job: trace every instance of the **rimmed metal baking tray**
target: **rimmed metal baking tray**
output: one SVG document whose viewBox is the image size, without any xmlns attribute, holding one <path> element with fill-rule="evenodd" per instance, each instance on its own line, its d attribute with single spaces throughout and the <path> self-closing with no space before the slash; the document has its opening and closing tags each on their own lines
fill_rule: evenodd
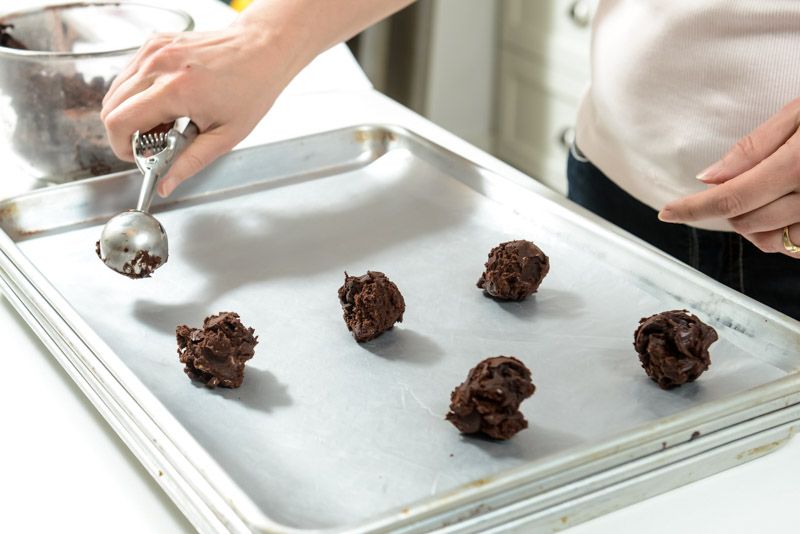
<svg viewBox="0 0 800 534">
<path fill-rule="evenodd" d="M 430 140 L 400 127 L 369 124 L 243 150 L 227 155 L 155 209 L 171 238 L 171 261 L 151 279 L 132 281 L 108 271 L 94 255 L 94 242 L 105 219 L 135 202 L 139 180 L 135 174 L 120 174 L 33 192 L 0 203 L 0 286 L 20 313 L 185 514 L 201 531 L 288 531 L 391 532 L 557 529 L 769 452 L 795 433 L 800 417 L 799 324 L 711 280 L 542 189 L 507 166 L 481 167 Z M 506 443 L 461 436 L 443 419 L 452 389 L 480 359 L 499 354 L 515 355 L 531 367 L 538 392 L 522 406 L 531 427 Z M 697 382 L 672 391 L 661 391 L 644 376 L 630 342 L 639 317 L 674 308 L 688 308 L 716 327 L 721 340 L 712 346 L 712 369 Z M 199 324 L 207 314 L 236 310 L 261 338 L 241 389 L 211 391 L 188 382 L 175 354 L 174 328 L 178 323 Z M 384 271 L 402 289 L 408 307 L 403 323 L 371 343 L 356 345 L 344 326 L 336 294 L 345 272 L 362 273 L 368 269 Z M 536 296 L 522 303 L 497 303 L 474 287 L 490 247 L 516 237 L 534 240 L 551 257 L 552 269 Z"/>
</svg>

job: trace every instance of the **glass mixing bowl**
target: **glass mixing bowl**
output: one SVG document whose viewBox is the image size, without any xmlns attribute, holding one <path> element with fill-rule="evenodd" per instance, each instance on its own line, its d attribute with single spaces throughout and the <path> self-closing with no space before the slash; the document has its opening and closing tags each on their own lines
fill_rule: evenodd
<svg viewBox="0 0 800 534">
<path fill-rule="evenodd" d="M 46 182 L 59 183 L 133 168 L 132 164 L 118 160 L 110 149 L 100 115 L 102 98 L 115 77 L 128 63 L 140 46 L 154 33 L 190 31 L 195 26 L 192 18 L 185 12 L 145 4 L 112 2 L 87 3 L 83 2 L 48 6 L 0 16 L 0 165 L 16 164 L 27 177 Z"/>
</svg>

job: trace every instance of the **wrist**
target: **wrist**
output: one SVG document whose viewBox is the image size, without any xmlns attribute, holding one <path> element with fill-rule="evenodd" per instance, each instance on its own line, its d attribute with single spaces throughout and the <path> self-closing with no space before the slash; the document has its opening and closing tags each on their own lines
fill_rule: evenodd
<svg viewBox="0 0 800 534">
<path fill-rule="evenodd" d="M 269 68 L 274 69 L 274 58 L 280 58 L 287 83 L 296 75 L 322 51 L 308 31 L 308 26 L 299 22 L 304 19 L 296 14 L 291 3 L 265 0 L 255 2 L 241 13 L 231 26 L 232 30 L 241 33 L 245 43 L 257 55 L 270 63 Z M 278 74 L 272 71 L 272 75 Z"/>
</svg>

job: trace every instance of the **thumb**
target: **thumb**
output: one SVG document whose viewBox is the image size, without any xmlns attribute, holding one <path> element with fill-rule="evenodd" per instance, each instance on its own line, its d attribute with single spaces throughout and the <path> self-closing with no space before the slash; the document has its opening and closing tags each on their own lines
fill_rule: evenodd
<svg viewBox="0 0 800 534">
<path fill-rule="evenodd" d="M 220 129 L 201 133 L 177 158 L 168 172 L 160 181 L 157 191 L 160 197 L 167 197 L 184 181 L 196 174 L 220 156 L 226 153 L 236 145 L 235 141 L 226 136 L 224 130 Z"/>
<path fill-rule="evenodd" d="M 797 131 L 800 124 L 800 99 L 796 99 L 785 106 L 778 112 L 747 135 L 738 140 L 732 148 L 718 161 L 699 173 L 695 178 L 707 184 L 721 184 L 753 168 L 780 148 Z"/>
</svg>

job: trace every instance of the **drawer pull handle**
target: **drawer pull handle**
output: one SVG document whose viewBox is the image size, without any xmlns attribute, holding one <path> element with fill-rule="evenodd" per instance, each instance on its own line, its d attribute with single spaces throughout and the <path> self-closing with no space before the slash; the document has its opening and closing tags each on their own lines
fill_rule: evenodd
<svg viewBox="0 0 800 534">
<path fill-rule="evenodd" d="M 573 126 L 568 126 L 561 130 L 558 136 L 558 141 L 562 148 L 567 150 L 571 147 L 575 140 L 575 130 Z"/>
<path fill-rule="evenodd" d="M 583 28 L 589 26 L 593 17 L 593 8 L 591 2 L 588 0 L 575 0 L 570 7 L 569 12 L 570 17 L 576 26 Z"/>
</svg>

